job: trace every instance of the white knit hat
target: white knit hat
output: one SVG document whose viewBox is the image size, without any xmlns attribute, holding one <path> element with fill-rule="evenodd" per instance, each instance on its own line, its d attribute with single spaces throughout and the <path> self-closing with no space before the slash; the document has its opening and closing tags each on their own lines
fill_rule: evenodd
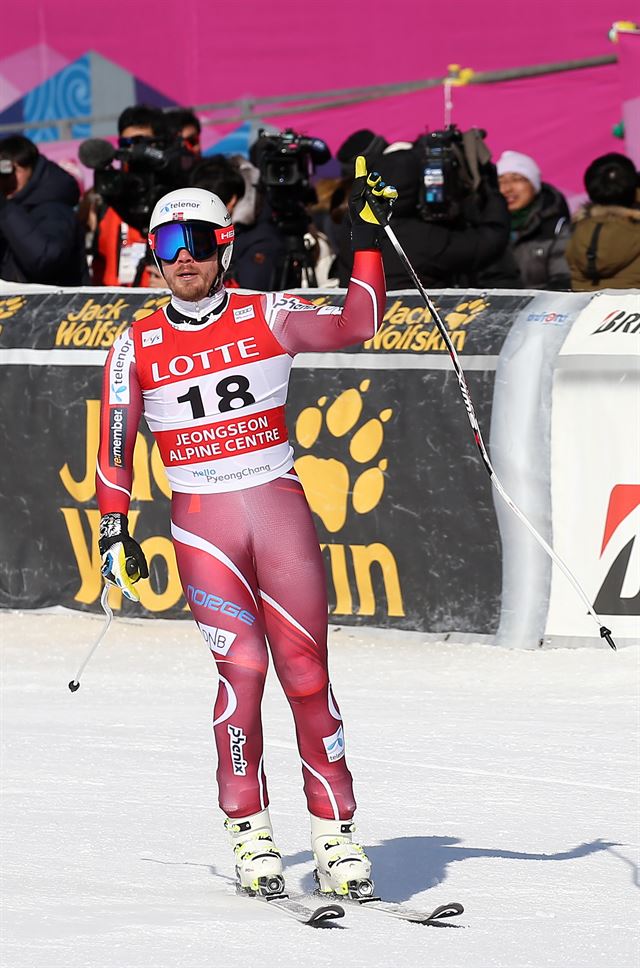
<svg viewBox="0 0 640 968">
<path fill-rule="evenodd" d="M 541 186 L 541 173 L 539 168 L 535 161 L 529 156 L 515 151 L 508 150 L 503 152 L 497 163 L 497 171 L 499 176 L 508 173 L 517 173 L 528 179 L 537 194 L 540 190 Z"/>
</svg>

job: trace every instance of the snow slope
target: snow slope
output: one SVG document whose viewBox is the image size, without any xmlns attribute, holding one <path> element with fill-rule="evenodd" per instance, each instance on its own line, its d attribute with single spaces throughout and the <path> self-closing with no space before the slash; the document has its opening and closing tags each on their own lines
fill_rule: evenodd
<svg viewBox="0 0 640 968">
<path fill-rule="evenodd" d="M 85 673 L 81 689 L 73 696 L 66 687 L 100 628 L 99 618 L 80 614 L 3 613 L 0 619 L 3 643 L 3 823 L 2 888 L 3 968 L 194 968 L 247 964 L 316 968 L 330 964 L 367 968 L 635 968 L 638 964 L 638 742 L 640 649 L 510 651 L 477 644 L 432 643 L 417 635 L 345 628 L 331 631 L 332 680 L 346 721 L 348 758 L 356 783 L 358 829 L 373 861 L 377 887 L 386 897 L 429 907 L 455 899 L 466 905 L 460 928 L 418 927 L 350 908 L 341 928 L 313 931 L 232 892 L 232 860 L 216 802 L 211 712 L 216 680 L 214 664 L 191 623 L 116 620 Z M 291 716 L 272 672 L 265 697 L 265 741 L 272 816 L 292 892 L 312 888 L 308 830 Z"/>
</svg>

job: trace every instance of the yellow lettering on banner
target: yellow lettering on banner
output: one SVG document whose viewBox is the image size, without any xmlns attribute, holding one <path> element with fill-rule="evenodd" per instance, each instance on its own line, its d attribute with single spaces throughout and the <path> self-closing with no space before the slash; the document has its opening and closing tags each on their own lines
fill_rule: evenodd
<svg viewBox="0 0 640 968">
<path fill-rule="evenodd" d="M 172 495 L 171 487 L 170 487 L 157 443 L 154 443 L 151 453 L 151 470 L 157 485 L 164 496 L 170 499 Z"/>
<path fill-rule="evenodd" d="M 80 510 L 75 508 L 59 508 L 63 515 L 77 564 L 81 583 L 80 587 L 74 596 L 75 601 L 85 604 L 91 604 L 99 598 L 102 590 L 102 577 L 100 572 L 101 558 L 98 547 L 100 512 L 96 509 L 84 509 L 89 528 L 89 542 L 86 538 Z M 129 515 L 129 532 L 133 535 L 140 511 L 131 511 Z M 116 595 L 110 595 L 110 601 L 115 608 L 121 608 L 121 599 L 119 591 Z"/>
<path fill-rule="evenodd" d="M 159 556 L 164 559 L 167 570 L 167 583 L 165 589 L 160 592 L 154 591 L 149 580 L 143 580 L 137 583 L 136 587 L 140 595 L 141 604 L 151 612 L 160 612 L 170 609 L 179 602 L 182 592 L 173 545 L 170 539 L 160 536 L 155 536 L 145 540 L 140 544 L 150 568 L 153 557 Z"/>
<path fill-rule="evenodd" d="M 81 503 L 89 501 L 95 494 L 95 478 L 96 458 L 98 450 L 99 436 L 99 426 L 100 402 L 96 400 L 86 400 L 85 464 L 84 477 L 79 481 L 74 478 L 66 462 L 59 472 L 60 478 L 67 492 L 77 501 Z"/>
<path fill-rule="evenodd" d="M 435 326 L 429 333 L 423 348 L 423 352 L 437 351 L 444 349 L 444 343 L 438 329 Z"/>
<path fill-rule="evenodd" d="M 67 462 L 58 473 L 66 490 L 74 500 L 85 504 L 95 496 L 95 472 L 99 441 L 100 400 L 86 400 L 85 456 L 84 476 L 79 480 L 75 479 Z M 157 446 L 154 444 L 150 457 L 148 442 L 142 433 L 138 432 L 134 450 L 133 467 L 132 500 L 153 501 L 151 489 L 151 472 L 162 494 L 171 498 L 171 491 Z"/>
<path fill-rule="evenodd" d="M 403 334 L 400 331 L 392 329 L 386 329 L 383 335 L 381 341 L 383 349 L 391 350 L 397 348 Z"/>
<path fill-rule="evenodd" d="M 104 314 L 103 318 L 107 320 L 118 320 L 119 322 L 122 313 L 128 306 L 127 302 L 123 299 L 119 297 L 114 304 L 108 303 L 104 306 Z"/>
<path fill-rule="evenodd" d="M 379 565 L 382 573 L 387 600 L 388 607 L 387 611 L 389 616 L 401 616 L 405 615 L 397 565 L 391 550 L 381 543 L 375 543 L 367 546 L 359 545 L 350 545 L 353 561 L 360 606 L 357 615 L 375 615 L 375 599 L 371 575 L 371 568 L 374 563 Z"/>
<path fill-rule="evenodd" d="M 383 322 L 388 322 L 391 318 L 403 304 L 401 300 L 396 299 L 392 306 L 386 311 L 383 317 Z"/>
<path fill-rule="evenodd" d="M 353 613 L 352 597 L 349 582 L 345 549 L 343 545 L 324 543 L 320 545 L 321 551 L 329 550 L 330 567 L 336 598 L 336 603 L 332 614 L 349 615 Z"/>
<path fill-rule="evenodd" d="M 397 311 L 391 315 L 388 321 L 393 325 L 403 325 L 406 321 L 410 308 L 404 305 L 400 305 Z M 385 320 L 387 318 L 385 315 Z"/>
<path fill-rule="evenodd" d="M 424 323 L 428 313 L 427 309 L 420 307 L 415 307 L 408 311 L 407 318 L 407 322 L 410 324 Z"/>
<path fill-rule="evenodd" d="M 148 501 L 152 501 L 150 472 L 149 467 L 149 448 L 146 440 L 141 433 L 138 433 L 136 439 L 133 458 L 133 474 L 131 500 Z"/>
<path fill-rule="evenodd" d="M 449 334 L 452 342 L 457 352 L 462 352 L 464 347 L 467 331 L 463 330 L 457 330 Z"/>
<path fill-rule="evenodd" d="M 83 305 L 79 311 L 75 313 L 71 312 L 67 313 L 67 319 L 71 322 L 78 321 L 82 319 L 86 318 L 86 314 L 94 303 L 94 299 L 89 298 Z"/>
</svg>

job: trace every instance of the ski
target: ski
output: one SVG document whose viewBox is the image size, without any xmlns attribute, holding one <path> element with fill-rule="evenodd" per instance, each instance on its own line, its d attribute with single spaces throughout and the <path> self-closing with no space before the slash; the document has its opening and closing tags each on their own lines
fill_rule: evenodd
<svg viewBox="0 0 640 968">
<path fill-rule="evenodd" d="M 424 911 L 410 908 L 395 902 L 386 901 L 378 897 L 364 898 L 354 898 L 344 897 L 339 900 L 355 905 L 377 911 L 383 914 L 413 923 L 425 925 L 443 925 L 446 919 L 458 916 L 464 912 L 463 905 L 457 902 L 441 905 L 430 911 Z"/>
<path fill-rule="evenodd" d="M 334 921 L 343 917 L 345 912 L 342 906 L 336 903 L 327 903 L 312 907 L 296 898 L 291 898 L 286 895 L 248 895 L 243 895 L 262 902 L 276 909 L 302 923 L 316 928 L 329 926 Z"/>
</svg>

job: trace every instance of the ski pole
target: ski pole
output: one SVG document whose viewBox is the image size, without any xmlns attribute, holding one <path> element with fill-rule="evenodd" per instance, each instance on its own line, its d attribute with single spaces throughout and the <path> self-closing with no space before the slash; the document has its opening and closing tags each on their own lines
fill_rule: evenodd
<svg viewBox="0 0 640 968">
<path fill-rule="evenodd" d="M 437 311 L 391 227 L 386 223 L 385 231 L 396 252 L 405 266 L 421 295 L 438 329 L 448 351 L 457 377 L 461 393 L 478 450 L 493 485 L 508 506 L 522 522 L 539 544 L 562 571 L 586 606 L 588 612 L 599 627 L 600 637 L 606 640 L 612 649 L 617 650 L 610 630 L 606 628 L 594 610 L 584 590 L 567 565 L 539 533 L 506 492 L 494 470 L 485 446 L 464 373 L 454 346 L 446 329 Z"/>
<path fill-rule="evenodd" d="M 86 656 L 79 668 L 75 678 L 70 681 L 68 685 L 69 690 L 73 693 L 79 689 L 80 685 L 80 678 L 85 668 L 106 634 L 113 618 L 113 613 L 108 601 L 109 590 L 110 586 L 105 583 L 100 600 L 102 608 L 105 614 L 105 620 L 102 628 L 95 642 Z"/>
</svg>

